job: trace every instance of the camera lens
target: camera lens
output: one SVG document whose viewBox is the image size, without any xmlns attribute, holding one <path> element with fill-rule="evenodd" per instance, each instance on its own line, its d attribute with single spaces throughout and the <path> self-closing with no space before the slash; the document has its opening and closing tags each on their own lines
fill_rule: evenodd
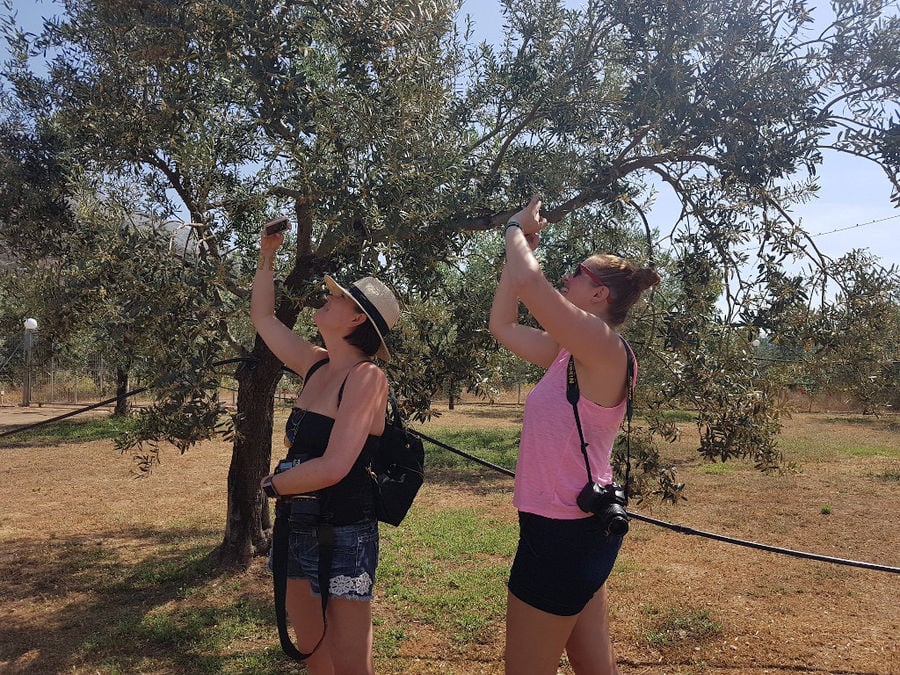
<svg viewBox="0 0 900 675">
<path fill-rule="evenodd" d="M 610 519 L 607 529 L 607 536 L 623 536 L 628 532 L 629 526 L 628 519 L 617 514 Z"/>
</svg>

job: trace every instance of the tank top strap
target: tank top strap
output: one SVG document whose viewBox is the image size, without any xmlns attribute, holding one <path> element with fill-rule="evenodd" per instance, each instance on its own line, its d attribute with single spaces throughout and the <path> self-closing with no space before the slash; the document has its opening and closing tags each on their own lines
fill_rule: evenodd
<svg viewBox="0 0 900 675">
<path fill-rule="evenodd" d="M 369 359 L 365 359 L 358 362 L 351 366 L 346 375 L 340 387 L 338 394 L 338 404 L 340 407 L 345 386 L 350 375 L 355 368 L 359 365 L 363 363 L 368 363 L 372 361 Z"/>
<path fill-rule="evenodd" d="M 313 374 L 323 366 L 329 362 L 329 358 L 326 357 L 312 364 L 306 373 L 304 377 L 303 386 L 305 387 L 308 380 Z"/>
</svg>

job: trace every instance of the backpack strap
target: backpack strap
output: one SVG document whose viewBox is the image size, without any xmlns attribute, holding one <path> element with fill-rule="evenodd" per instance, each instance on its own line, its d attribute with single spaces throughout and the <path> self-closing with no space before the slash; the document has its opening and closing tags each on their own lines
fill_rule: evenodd
<svg viewBox="0 0 900 675">
<path fill-rule="evenodd" d="M 330 361 L 329 357 L 325 357 L 312 364 L 306 373 L 304 377 L 303 384 L 304 389 L 310 377 L 319 369 Z"/>
<path fill-rule="evenodd" d="M 340 406 L 342 399 L 343 393 L 347 382 L 352 371 L 359 365 L 363 363 L 369 363 L 373 362 L 369 359 L 364 359 L 351 366 L 346 375 L 340 387 L 338 394 L 338 405 Z"/>
</svg>

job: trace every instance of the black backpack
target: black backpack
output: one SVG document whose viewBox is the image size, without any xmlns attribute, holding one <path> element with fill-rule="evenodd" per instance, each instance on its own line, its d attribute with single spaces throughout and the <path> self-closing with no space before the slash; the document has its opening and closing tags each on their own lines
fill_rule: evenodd
<svg viewBox="0 0 900 675">
<path fill-rule="evenodd" d="M 390 410 L 386 416 L 385 427 L 379 450 L 373 459 L 371 469 L 375 481 L 377 516 L 378 520 L 396 526 L 402 522 L 424 480 L 424 450 L 422 440 L 408 430 L 404 424 L 394 397 L 389 395 Z"/>
</svg>

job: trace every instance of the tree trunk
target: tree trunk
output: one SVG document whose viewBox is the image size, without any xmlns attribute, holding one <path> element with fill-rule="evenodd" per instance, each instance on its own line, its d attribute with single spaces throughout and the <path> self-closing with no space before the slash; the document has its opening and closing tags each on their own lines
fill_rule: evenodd
<svg viewBox="0 0 900 675">
<path fill-rule="evenodd" d="M 127 415 L 130 407 L 130 401 L 124 395 L 128 393 L 129 387 L 129 374 L 127 368 L 118 367 L 116 370 L 116 393 L 117 399 L 113 413 L 113 416 L 123 416 Z"/>
<path fill-rule="evenodd" d="M 213 558 L 220 567 L 236 570 L 246 570 L 254 556 L 266 554 L 270 548 L 272 523 L 268 501 L 259 488 L 259 481 L 270 472 L 272 443 L 274 392 L 281 375 L 281 364 L 258 338 L 252 355 L 260 360 L 254 365 L 242 364 L 235 375 L 238 382 L 237 407 L 239 412 L 235 430 L 235 437 L 227 481 L 227 513 L 223 542 L 213 554 Z"/>
<path fill-rule="evenodd" d="M 282 375 L 281 364 L 257 334 L 252 356 L 258 359 L 256 365 L 241 364 L 235 375 L 238 383 L 236 432 L 227 482 L 228 496 L 225 534 L 222 543 L 210 556 L 220 567 L 237 570 L 246 570 L 254 556 L 267 554 L 270 550 L 272 521 L 268 501 L 258 486 L 261 479 L 270 472 L 271 463 L 274 397 L 277 385 Z M 308 252 L 308 240 L 311 232 L 312 214 L 309 204 L 304 202 L 297 205 L 298 246 L 294 268 L 282 284 L 291 292 L 304 287 L 310 279 L 318 279 L 327 269 L 327 262 Z M 294 327 L 304 300 L 296 298 L 287 300 L 281 293 L 276 280 L 276 316 L 285 326 Z"/>
<path fill-rule="evenodd" d="M 448 388 L 448 410 L 454 410 L 455 406 L 455 395 L 454 397 L 455 386 L 453 381 L 450 381 Z"/>
</svg>

